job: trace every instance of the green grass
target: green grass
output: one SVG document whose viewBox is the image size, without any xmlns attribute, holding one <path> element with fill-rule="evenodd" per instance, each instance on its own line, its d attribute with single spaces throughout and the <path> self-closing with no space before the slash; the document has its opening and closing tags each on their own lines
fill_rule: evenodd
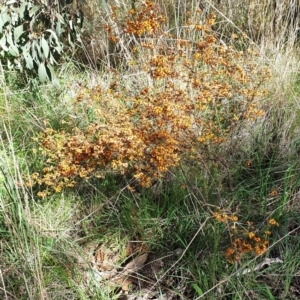
<svg viewBox="0 0 300 300">
<path fill-rule="evenodd" d="M 247 155 L 252 164 L 248 167 L 240 163 L 247 160 L 242 157 L 239 164 L 228 163 L 233 189 L 228 188 L 225 170 L 221 167 L 205 167 L 196 164 L 191 168 L 174 169 L 169 180 L 157 182 L 154 186 L 148 189 L 138 188 L 132 192 L 126 189 L 126 182 L 115 176 L 111 176 L 99 182 L 83 183 L 77 191 L 68 190 L 40 201 L 23 186 L 21 175 L 28 169 L 40 165 L 37 157 L 34 162 L 27 161 L 32 153 L 18 146 L 20 135 L 12 135 L 12 130 L 5 129 L 7 138 L 2 139 L 1 180 L 0 200 L 1 268 L 2 276 L 0 294 L 3 299 L 110 299 L 114 297 L 110 288 L 100 289 L 97 282 L 85 282 L 85 271 L 77 262 L 78 255 L 84 255 L 85 245 L 92 241 L 108 241 L 112 235 L 117 239 L 120 249 L 125 246 L 126 241 L 138 239 L 144 241 L 150 252 L 167 252 L 180 248 L 184 250 L 184 254 L 171 270 L 184 286 L 184 293 L 178 291 L 180 299 L 297 299 L 299 287 L 298 274 L 300 260 L 296 257 L 299 250 L 299 206 L 297 200 L 299 183 L 297 155 L 291 156 L 289 161 L 283 161 L 276 151 L 269 155 L 257 145 L 251 156 Z M 211 214 L 219 208 L 238 214 L 240 226 L 245 226 L 246 221 L 252 221 L 258 229 L 263 228 L 269 218 L 274 218 L 281 224 L 272 234 L 268 251 L 263 257 L 250 257 L 235 265 L 230 265 L 225 261 L 224 250 L 231 244 L 228 226 L 217 222 Z M 283 264 L 274 264 L 264 269 L 237 277 L 237 271 L 246 267 L 253 267 L 265 257 L 273 258 L 277 257 L 283 260 Z M 280 192 L 272 198 L 270 193 L 275 187 Z M 29 151 L 31 144 L 31 133 L 27 146 Z M 15 126 L 14 120 L 10 120 L 9 126 Z"/>
<path fill-rule="evenodd" d="M 134 192 L 119 188 L 113 177 L 93 187 L 84 187 L 75 195 L 71 191 L 43 200 L 35 200 L 14 185 L 15 175 L 19 165 L 3 166 L 1 197 L 1 233 L 2 253 L 1 270 L 3 278 L 1 291 L 3 299 L 40 299 L 44 297 L 51 299 L 87 299 L 92 292 L 92 299 L 111 299 L 111 295 L 102 292 L 87 284 L 78 285 L 84 273 L 77 265 L 74 258 L 84 244 L 91 240 L 102 240 L 111 235 L 143 240 L 151 251 L 169 251 L 179 248 L 185 249 L 184 255 L 175 266 L 186 286 L 187 296 L 181 295 L 182 299 L 273 299 L 297 299 L 299 261 L 297 254 L 299 247 L 297 226 L 299 226 L 299 208 L 296 200 L 292 200 L 292 195 L 296 193 L 299 182 L 297 175 L 298 168 L 296 163 L 276 173 L 276 162 L 262 163 L 258 158 L 249 169 L 245 168 L 234 174 L 233 179 L 236 184 L 234 191 L 220 193 L 223 200 L 220 204 L 214 193 L 215 188 L 208 178 L 203 174 L 192 174 L 190 179 L 179 173 L 168 183 L 158 183 L 156 188 Z M 279 228 L 273 233 L 266 257 L 280 257 L 284 264 L 274 264 L 264 270 L 247 274 L 240 277 L 236 276 L 237 269 L 256 265 L 261 259 L 251 259 L 235 266 L 226 264 L 223 252 L 230 243 L 228 228 L 214 220 L 211 214 L 218 206 L 237 212 L 242 224 L 251 219 L 259 228 L 270 217 L 274 217 L 280 224 Z M 281 193 L 272 199 L 267 195 L 275 187 L 279 187 Z M 182 188 L 183 183 L 189 184 L 194 176 L 193 185 Z M 8 156 L 15 162 L 14 152 Z M 213 176 L 218 176 L 217 171 Z"/>
<path fill-rule="evenodd" d="M 107 73 L 98 74 L 83 66 L 77 67 L 76 62 L 67 61 L 58 69 L 61 85 L 59 90 L 50 85 L 41 85 L 33 79 L 28 86 L 15 72 L 1 73 L 0 104 L 0 298 L 5 300 L 18 299 L 75 299 L 119 299 L 120 288 L 115 289 L 105 280 L 100 281 L 89 262 L 89 256 L 101 245 L 122 255 L 115 267 L 119 275 L 130 260 L 125 254 L 128 241 L 142 241 L 149 253 L 158 253 L 162 256 L 180 248 L 182 254 L 175 258 L 171 265 L 164 269 L 174 281 L 172 288 L 178 299 L 194 300 L 199 299 L 298 299 L 300 295 L 300 236 L 299 115 L 299 79 L 294 71 L 298 65 L 294 59 L 298 49 L 281 49 L 275 56 L 267 57 L 265 52 L 262 56 L 267 61 L 274 75 L 271 85 L 272 92 L 262 101 L 267 113 L 264 118 L 251 125 L 244 124 L 226 145 L 215 150 L 206 162 L 183 159 L 180 166 L 169 171 L 164 178 L 158 180 L 149 188 L 141 188 L 132 179 L 119 174 L 110 174 L 104 179 L 93 179 L 82 181 L 74 188 L 40 199 L 36 195 L 40 187 L 27 188 L 25 182 L 28 175 L 42 168 L 44 161 L 34 150 L 39 146 L 33 139 L 49 124 L 55 129 L 63 128 L 62 119 L 72 116 L 78 124 L 89 122 L 88 109 L 76 114 L 72 106 L 73 96 L 78 85 L 110 84 L 112 80 Z M 247 228 L 247 221 L 252 221 L 256 231 L 261 232 L 266 228 L 269 219 L 274 218 L 280 225 L 273 228 L 266 253 L 260 256 L 246 255 L 237 263 L 229 264 L 224 255 L 226 249 L 232 245 L 232 223 L 220 223 L 212 216 L 219 209 L 239 217 L 235 225 L 239 228 Z M 278 258 L 283 261 L 242 275 L 237 274 L 247 268 L 252 269 L 267 258 Z M 141 76 L 141 83 L 130 79 L 130 70 L 126 70 L 120 80 L 133 87 L 145 84 Z M 168 22 L 178 30 L 175 19 Z M 128 183 L 132 183 L 133 191 L 127 188 Z M 162 295 L 165 289 L 159 288 Z"/>
<path fill-rule="evenodd" d="M 203 182 L 185 189 L 180 189 L 183 179 L 174 179 L 172 183 L 159 187 L 155 193 L 151 190 L 142 190 L 137 194 L 114 188 L 114 194 L 108 198 L 101 192 L 96 191 L 87 195 L 72 196 L 70 192 L 41 201 L 30 199 L 24 200 L 24 196 L 13 185 L 13 179 L 4 174 L 5 187 L 1 192 L 1 233 L 3 249 L 1 269 L 4 276 L 3 298 L 10 299 L 12 293 L 16 299 L 38 299 L 44 294 L 50 299 L 87 299 L 91 286 L 76 286 L 76 280 L 82 276 L 80 268 L 69 269 L 69 265 L 74 265 L 74 251 L 84 244 L 84 240 L 103 239 L 112 234 L 128 236 L 131 240 L 138 237 L 146 242 L 151 251 L 167 252 L 181 247 L 186 252 L 175 268 L 181 270 L 181 276 L 189 278 L 185 283 L 189 288 L 188 299 L 296 299 L 297 295 L 291 291 L 291 287 L 298 287 L 296 274 L 299 266 L 299 262 L 296 255 L 299 248 L 297 233 L 288 234 L 299 225 L 298 211 L 291 209 L 295 204 L 290 197 L 284 196 L 294 194 L 298 183 L 295 176 L 298 169 L 292 167 L 272 178 L 272 164 L 251 167 L 251 175 L 239 174 L 243 180 L 234 192 L 223 193 L 224 205 L 227 209 L 238 210 L 242 223 L 249 219 L 259 225 L 268 217 L 274 216 L 280 225 L 272 240 L 267 257 L 279 257 L 285 262 L 281 265 L 274 264 L 265 270 L 245 275 L 241 278 L 235 276 L 236 269 L 225 262 L 223 252 L 230 242 L 227 228 L 213 219 L 210 212 L 217 204 L 216 199 L 205 199 L 205 206 L 202 199 L 197 201 L 197 190 L 208 190 Z M 281 186 L 281 195 L 268 201 L 268 193 L 274 186 Z M 103 294 L 99 291 L 91 298 L 96 299 L 110 299 L 108 295 Z M 103 183 L 104 193 L 110 185 L 109 180 Z M 250 267 L 258 262 L 259 258 L 250 262 Z M 26 289 L 17 290 L 21 286 Z"/>
</svg>

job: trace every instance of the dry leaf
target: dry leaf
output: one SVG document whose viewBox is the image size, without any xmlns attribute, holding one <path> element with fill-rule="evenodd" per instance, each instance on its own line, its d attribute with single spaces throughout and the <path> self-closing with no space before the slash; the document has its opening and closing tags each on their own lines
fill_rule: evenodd
<svg viewBox="0 0 300 300">
<path fill-rule="evenodd" d="M 146 253 L 136 258 L 135 258 L 128 263 L 124 268 L 122 272 L 117 277 L 112 280 L 112 282 L 119 284 L 122 284 L 122 289 L 125 290 L 129 287 L 127 286 L 133 282 L 131 280 L 126 278 L 126 276 L 127 276 L 143 267 L 148 257 L 148 253 Z"/>
<path fill-rule="evenodd" d="M 129 291 L 130 287 L 131 283 L 132 285 L 132 280 L 128 279 L 125 279 L 122 283 L 122 290 L 125 291 Z"/>
<path fill-rule="evenodd" d="M 135 272 L 141 268 L 145 263 L 148 257 L 148 253 L 146 253 L 132 260 L 125 266 L 123 271 L 123 275 L 127 275 L 131 273 Z"/>
</svg>

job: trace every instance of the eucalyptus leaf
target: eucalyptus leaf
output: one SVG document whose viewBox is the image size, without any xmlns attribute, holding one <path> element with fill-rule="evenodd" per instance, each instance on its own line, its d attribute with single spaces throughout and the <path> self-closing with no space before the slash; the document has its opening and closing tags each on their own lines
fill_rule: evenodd
<svg viewBox="0 0 300 300">
<path fill-rule="evenodd" d="M 29 41 L 24 45 L 22 50 L 24 51 L 22 52 L 29 52 L 31 47 L 31 43 L 32 45 L 31 41 Z"/>
<path fill-rule="evenodd" d="M 8 6 L 6 6 L 3 4 L 3 0 L 1 3 L 0 1 L 1 7 L 0 5 L 1 13 L 8 11 Z"/>
<path fill-rule="evenodd" d="M 34 46 L 35 41 L 34 40 L 31 44 L 31 53 L 34 60 L 37 60 L 38 58 L 38 56 L 35 45 Z"/>
<path fill-rule="evenodd" d="M 49 61 L 51 65 L 57 64 L 57 62 L 54 58 L 52 54 L 50 52 Z"/>
<path fill-rule="evenodd" d="M 58 13 L 56 13 L 56 17 L 61 24 L 65 24 L 65 21 L 62 15 Z"/>
<path fill-rule="evenodd" d="M 17 24 L 18 26 L 19 17 L 18 13 L 15 12 L 11 14 L 11 24 L 14 25 L 14 28 Z"/>
<path fill-rule="evenodd" d="M 21 62 L 20 59 L 15 59 L 14 62 L 14 64 L 19 71 L 22 72 L 23 72 L 23 67 Z"/>
<path fill-rule="evenodd" d="M 10 22 L 11 19 L 8 13 L 7 12 L 3 12 L 1 15 L 2 23 L 4 25 L 6 25 L 6 23 Z"/>
<path fill-rule="evenodd" d="M 7 66 L 9 70 L 12 70 L 13 68 L 13 66 L 9 59 L 7 59 Z"/>
<path fill-rule="evenodd" d="M 27 8 L 28 10 L 34 6 L 34 3 L 30 2 L 26 2 L 28 1 L 26 0 L 23 1 L 27 4 Z"/>
<path fill-rule="evenodd" d="M 19 50 L 17 46 L 13 44 L 8 48 L 8 50 L 11 55 L 17 57 L 15 56 L 19 56 Z"/>
<path fill-rule="evenodd" d="M 47 66 L 47 70 L 48 76 L 52 84 L 54 84 L 54 86 L 59 87 L 60 85 L 55 73 L 52 67 L 48 65 Z"/>
<path fill-rule="evenodd" d="M 41 7 L 39 5 L 35 5 L 29 9 L 29 16 L 31 17 L 37 13 L 35 12 L 38 12 Z"/>
<path fill-rule="evenodd" d="M 15 0 L 9 0 L 8 2 L 7 0 L 5 4 L 8 5 L 10 5 L 18 2 Z"/>
<path fill-rule="evenodd" d="M 44 58 L 45 58 L 41 48 L 40 46 L 40 42 L 37 42 L 41 40 L 40 39 L 38 40 L 36 40 L 34 45 L 38 53 L 40 60 L 44 60 Z"/>
<path fill-rule="evenodd" d="M 68 35 L 68 39 L 69 43 L 73 49 L 74 47 L 75 49 L 75 46 L 72 40 L 72 37 L 69 31 Z"/>
<path fill-rule="evenodd" d="M 49 29 L 48 29 L 45 31 L 51 33 L 51 41 L 53 37 L 54 38 L 56 42 L 56 46 L 57 45 L 59 44 L 59 40 L 56 34 L 53 30 Z"/>
<path fill-rule="evenodd" d="M 39 65 L 38 70 L 38 74 L 40 82 L 42 82 L 42 83 L 46 81 L 48 77 L 47 74 L 46 68 L 44 62 L 41 62 Z"/>
<path fill-rule="evenodd" d="M 9 31 L 7 35 L 6 33 L 7 42 L 10 46 L 15 44 L 13 40 L 11 30 L 10 33 Z"/>
<path fill-rule="evenodd" d="M 53 47 L 56 51 L 59 55 L 62 51 L 63 49 L 63 46 L 59 45 L 57 47 Z"/>
<path fill-rule="evenodd" d="M 6 45 L 6 37 L 4 34 L 0 40 L 0 46 L 4 51 L 8 51 L 8 47 Z"/>
<path fill-rule="evenodd" d="M 42 37 L 40 43 L 43 50 L 43 52 L 45 56 L 46 60 L 48 58 L 50 49 L 49 48 L 48 42 L 46 41 L 44 37 Z"/>
<path fill-rule="evenodd" d="M 59 37 L 61 33 L 61 24 L 59 20 L 58 21 L 56 25 L 56 29 L 55 27 L 56 33 Z"/>
<path fill-rule="evenodd" d="M 50 5 L 48 0 L 8 0 L 0 2 L 0 55 L 7 56 L 8 60 L 7 66 L 12 69 L 13 67 L 21 72 L 25 69 L 34 70 L 31 74 L 37 74 L 41 82 L 45 82 L 48 77 L 54 85 L 58 86 L 59 84 L 52 67 L 53 65 L 59 63 L 55 60 L 63 54 L 65 47 L 71 48 L 75 48 L 75 41 L 80 41 L 80 28 L 82 28 L 83 14 L 78 14 L 68 5 L 76 1 L 70 0 L 53 1 L 54 5 Z"/>
<path fill-rule="evenodd" d="M 15 43 L 18 42 L 20 36 L 24 33 L 23 25 L 24 24 L 20 25 L 14 28 L 14 41 Z"/>
<path fill-rule="evenodd" d="M 22 4 L 20 6 L 19 10 L 19 14 L 21 19 L 24 19 L 25 15 L 25 13 L 28 3 L 24 2 L 22 2 Z"/>
<path fill-rule="evenodd" d="M 30 70 L 32 70 L 34 67 L 33 60 L 30 54 L 31 53 L 26 52 L 25 54 L 23 51 L 23 56 L 25 60 L 26 64 L 26 68 Z"/>
</svg>

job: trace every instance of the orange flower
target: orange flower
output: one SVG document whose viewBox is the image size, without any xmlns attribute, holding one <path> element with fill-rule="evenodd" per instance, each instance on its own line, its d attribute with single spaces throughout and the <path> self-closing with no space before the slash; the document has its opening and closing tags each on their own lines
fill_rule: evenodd
<svg viewBox="0 0 300 300">
<path fill-rule="evenodd" d="M 269 194 L 269 196 L 273 197 L 278 195 L 279 194 L 278 189 L 276 189 L 272 190 Z"/>
<path fill-rule="evenodd" d="M 253 232 L 249 232 L 248 236 L 251 240 L 252 239 L 255 237 L 255 233 Z"/>
<path fill-rule="evenodd" d="M 276 220 L 272 218 L 273 219 L 271 219 L 267 222 L 272 226 L 279 226 L 279 224 Z"/>
<path fill-rule="evenodd" d="M 118 18 L 119 8 L 113 8 L 114 27 L 109 24 L 104 25 L 110 39 L 116 44 L 121 40 L 127 45 L 132 45 L 123 57 L 128 57 L 124 65 L 145 71 L 151 81 L 147 88 L 137 86 L 117 84 L 125 79 L 115 70 L 108 71 L 113 83 L 105 87 L 100 85 L 90 88 L 81 86 L 73 103 L 73 107 L 68 108 L 76 118 L 76 122 L 71 118 L 62 121 L 58 130 L 51 129 L 50 120 L 45 123 L 46 128 L 36 139 L 38 151 L 43 157 L 44 164 L 27 182 L 28 187 L 35 184 L 44 185 L 48 192 L 60 191 L 65 187 L 73 187 L 77 181 L 86 180 L 91 177 L 104 178 L 107 173 L 123 175 L 133 178 L 143 187 L 151 186 L 152 182 L 160 178 L 172 167 L 176 167 L 182 159 L 192 158 L 194 163 L 196 157 L 204 165 L 214 150 L 226 141 L 240 121 L 252 121 L 263 115 L 258 100 L 267 93 L 259 85 L 270 77 L 269 73 L 253 63 L 253 51 L 239 53 L 231 47 L 220 46 L 212 27 L 216 17 L 213 13 L 199 25 L 199 16 L 190 13 L 187 22 L 190 25 L 182 27 L 184 39 L 173 39 L 164 27 L 166 17 L 157 1 L 146 1 L 137 2 L 134 10 L 128 8 L 127 17 Z M 220 212 L 213 215 L 216 220 L 222 222 L 238 222 L 237 216 Z M 192 29 L 201 31 L 197 41 L 188 38 Z M 166 37 L 168 42 L 163 43 L 161 37 Z M 219 167 L 220 163 L 215 161 L 215 167 Z"/>
</svg>

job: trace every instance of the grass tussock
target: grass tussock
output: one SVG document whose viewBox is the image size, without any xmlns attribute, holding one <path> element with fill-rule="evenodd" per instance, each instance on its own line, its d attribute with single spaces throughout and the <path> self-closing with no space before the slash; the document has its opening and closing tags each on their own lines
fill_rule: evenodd
<svg viewBox="0 0 300 300">
<path fill-rule="evenodd" d="M 220 1 L 160 1 L 91 1 L 82 9 L 86 17 L 82 48 L 58 68 L 60 88 L 38 82 L 1 69 L 0 110 L 0 299 L 6 299 L 195 299 L 298 299 L 300 294 L 298 249 L 300 228 L 299 211 L 299 123 L 298 32 L 299 22 L 297 1 L 241 1 L 237 3 Z"/>
</svg>

